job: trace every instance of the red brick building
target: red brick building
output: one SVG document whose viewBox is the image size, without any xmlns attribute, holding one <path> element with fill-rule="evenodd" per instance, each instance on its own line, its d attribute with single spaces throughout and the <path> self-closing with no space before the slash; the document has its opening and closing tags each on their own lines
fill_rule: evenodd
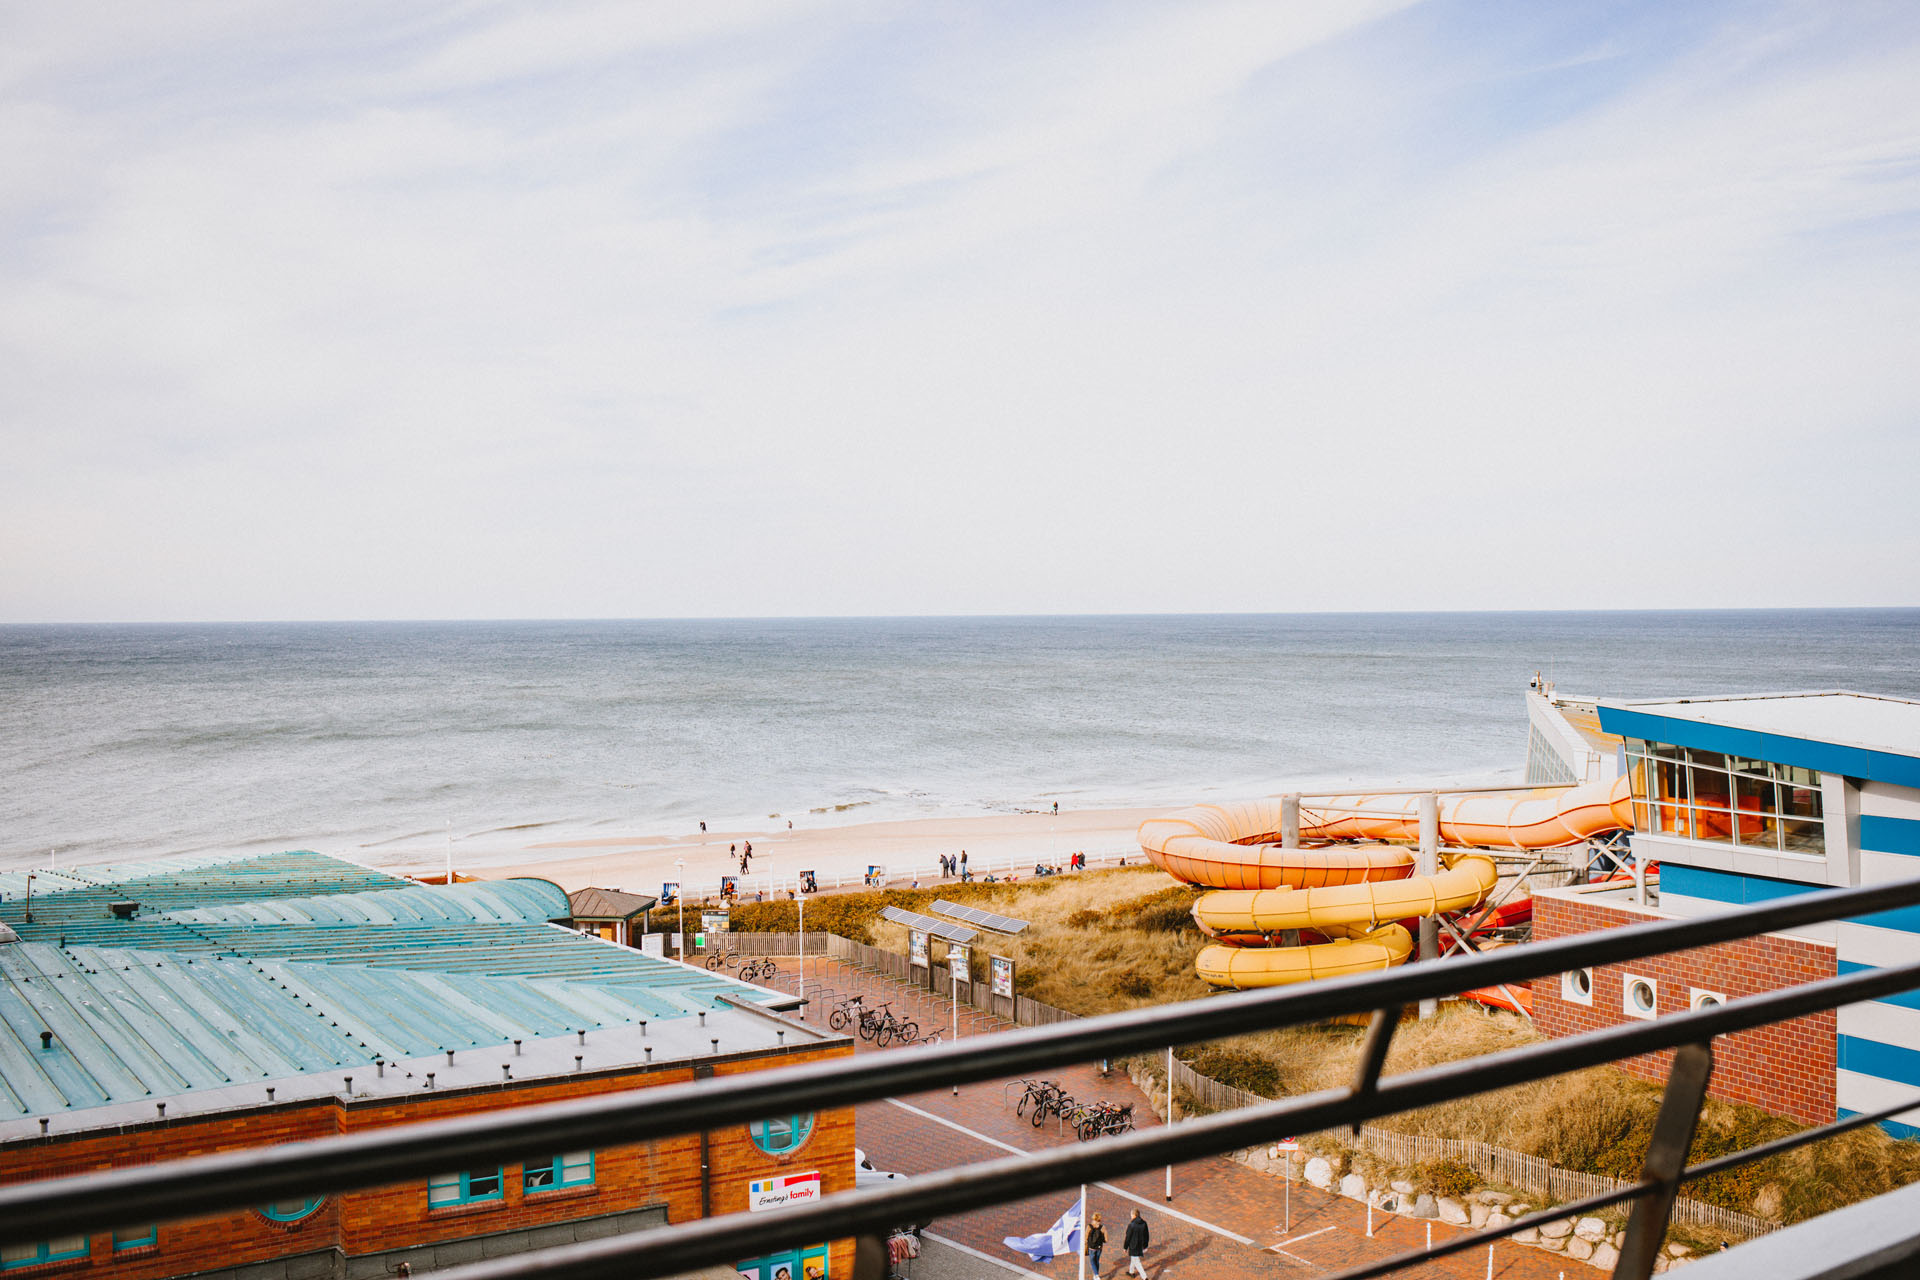
<svg viewBox="0 0 1920 1280">
<path fill-rule="evenodd" d="M 851 1054 L 851 1042 L 779 1015 L 775 993 L 646 956 L 548 922 L 569 919 L 565 894 L 540 880 L 427 889 L 307 853 L 115 875 L 94 868 L 36 885 L 31 922 L 11 891 L 0 909 L 11 936 L 0 952 L 0 1182 L 34 1180 L 687 1081 Z M 825 1195 L 854 1186 L 854 1118 L 851 1109 L 795 1116 L 639 1145 L 531 1152 L 520 1161 L 357 1192 L 261 1205 L 201 1222 L 128 1224 L 86 1236 L 8 1244 L 0 1255 L 0 1276 L 236 1280 L 353 1280 L 393 1274 L 401 1262 L 420 1272 L 486 1257 L 748 1210 L 752 1183 L 785 1177 Z M 742 1262 L 827 1278 L 851 1274 L 850 1243 Z"/>
</svg>

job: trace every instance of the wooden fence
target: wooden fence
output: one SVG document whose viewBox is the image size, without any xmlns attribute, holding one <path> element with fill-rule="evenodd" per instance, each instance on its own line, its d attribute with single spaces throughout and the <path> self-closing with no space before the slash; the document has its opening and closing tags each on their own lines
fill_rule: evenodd
<svg viewBox="0 0 1920 1280">
<path fill-rule="evenodd" d="M 1341 1129 L 1328 1134 L 1353 1150 L 1365 1150 L 1397 1165 L 1413 1166 L 1441 1159 L 1461 1160 L 1491 1183 L 1522 1189 L 1556 1204 L 1629 1186 L 1628 1182 L 1610 1177 L 1558 1168 L 1543 1158 L 1476 1141 L 1407 1134 L 1365 1125 L 1356 1139 Z M 832 934 L 808 932 L 805 951 L 810 955 L 825 955 L 876 974 L 904 981 L 909 980 L 908 957 Z M 1207 1077 L 1176 1057 L 1173 1062 L 1173 1082 L 1199 1110 L 1218 1112 L 1268 1103 L 1269 1099 Z M 1681 1196 L 1673 1202 L 1673 1219 L 1720 1232 L 1730 1237 L 1749 1239 L 1778 1229 L 1776 1223 Z M 730 946 L 752 937 L 754 949 L 740 954 L 788 956 L 799 954 L 798 934 L 727 934 Z M 1026 1027 L 1077 1020 L 1081 1016 L 1024 996 L 1016 1001 L 1017 1023 Z M 972 1007 L 994 1013 L 985 982 L 970 983 Z M 1164 1070 L 1164 1059 L 1155 1056 L 1149 1068 L 1157 1074 Z"/>
</svg>

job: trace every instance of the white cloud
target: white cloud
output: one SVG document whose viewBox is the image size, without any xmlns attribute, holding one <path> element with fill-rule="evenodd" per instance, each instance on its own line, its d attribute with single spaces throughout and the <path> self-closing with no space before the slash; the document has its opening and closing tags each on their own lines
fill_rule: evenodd
<svg viewBox="0 0 1920 1280">
<path fill-rule="evenodd" d="M 17 15 L 0 81 L 0 163 L 28 177 L 0 197 L 0 522 L 0 614 L 10 618 L 594 615 L 1880 603 L 1912 601 L 1920 517 L 1887 488 L 1915 464 L 1913 221 L 1920 191 L 1916 32 L 1797 10 L 1703 27 L 1673 50 L 1636 31 L 1540 31 L 1525 48 L 1398 11 L 1326 3 L 982 14 L 894 7 L 456 7 L 397 20 L 376 9 L 302 20 L 203 8 L 162 29 L 86 30 Z M 1731 573 L 1696 553 L 1734 538 L 1769 548 Z"/>
</svg>

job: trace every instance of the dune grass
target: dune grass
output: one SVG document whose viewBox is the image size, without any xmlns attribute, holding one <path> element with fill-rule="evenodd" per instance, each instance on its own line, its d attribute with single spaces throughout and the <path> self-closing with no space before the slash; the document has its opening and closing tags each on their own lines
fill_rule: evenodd
<svg viewBox="0 0 1920 1280">
<path fill-rule="evenodd" d="M 938 896 L 1030 921 L 1031 929 L 1011 939 L 984 934 L 974 951 L 975 976 L 985 978 L 985 951 L 1013 957 L 1020 994 L 1083 1015 L 1204 997 L 1211 990 L 1193 974 L 1193 960 L 1206 941 L 1190 919 L 1197 892 L 1148 865 L 997 884 L 947 882 L 930 888 L 824 895 L 808 902 L 807 925 L 905 953 L 906 929 L 877 917 L 887 904 L 925 911 Z M 1659 1104 L 1660 1088 L 1610 1066 L 1597 1068 L 1384 1119 L 1380 1126 L 1401 1132 L 1476 1140 L 1543 1157 L 1560 1167 L 1624 1178 L 1637 1176 Z M 1689 1184 L 1685 1194 L 1727 1208 L 1787 1222 L 1801 1220 L 1920 1179 L 1920 1143 L 1896 1141 L 1877 1128 L 1869 1128 Z M 1262 1096 L 1283 1098 L 1350 1082 L 1364 1031 L 1360 1025 L 1326 1025 L 1261 1032 L 1177 1050 L 1200 1073 Z M 1540 1040 L 1528 1019 L 1474 1005 L 1448 1003 L 1431 1020 L 1408 1019 L 1398 1031 L 1385 1069 L 1389 1075 L 1515 1048 Z M 1691 1155 L 1695 1162 L 1799 1131 L 1798 1123 L 1749 1106 L 1709 1101 Z M 793 930 L 798 918 L 793 902 L 735 905 L 732 928 L 745 931 Z"/>
</svg>

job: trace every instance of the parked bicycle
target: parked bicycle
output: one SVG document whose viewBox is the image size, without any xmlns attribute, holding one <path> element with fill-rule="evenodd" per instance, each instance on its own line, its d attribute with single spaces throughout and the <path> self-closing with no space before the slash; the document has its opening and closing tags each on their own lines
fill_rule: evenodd
<svg viewBox="0 0 1920 1280">
<path fill-rule="evenodd" d="M 1016 1106 L 1016 1115 L 1027 1115 L 1033 1127 L 1040 1127 L 1049 1115 L 1066 1115 L 1073 1106 L 1073 1100 L 1058 1082 L 1049 1080 L 1035 1081 L 1028 1080 L 1022 1082 L 1025 1087 L 1021 1100 Z"/>
<path fill-rule="evenodd" d="M 716 971 L 722 968 L 740 968 L 740 979 L 751 982 L 772 978 L 777 975 L 777 967 L 772 958 L 766 957 L 748 960 L 741 956 L 726 952 L 718 952 L 707 957 L 705 967 L 710 971 Z"/>
<path fill-rule="evenodd" d="M 1123 1133 L 1134 1128 L 1133 1104 L 1117 1105 L 1101 1101 L 1087 1106 L 1076 1108 L 1071 1122 L 1077 1136 L 1083 1142 L 1097 1137 Z"/>
<path fill-rule="evenodd" d="M 852 994 L 839 1000 L 828 1014 L 828 1022 L 831 1029 L 843 1032 L 850 1025 L 861 1019 L 864 1013 L 863 997 L 857 994 Z"/>
<path fill-rule="evenodd" d="M 884 1003 L 876 1008 L 862 1011 L 859 1022 L 859 1035 L 883 1048 L 896 1039 L 904 1043 L 910 1043 L 919 1037 L 918 1023 L 898 1017 L 891 1012 L 890 1003 Z"/>
</svg>

